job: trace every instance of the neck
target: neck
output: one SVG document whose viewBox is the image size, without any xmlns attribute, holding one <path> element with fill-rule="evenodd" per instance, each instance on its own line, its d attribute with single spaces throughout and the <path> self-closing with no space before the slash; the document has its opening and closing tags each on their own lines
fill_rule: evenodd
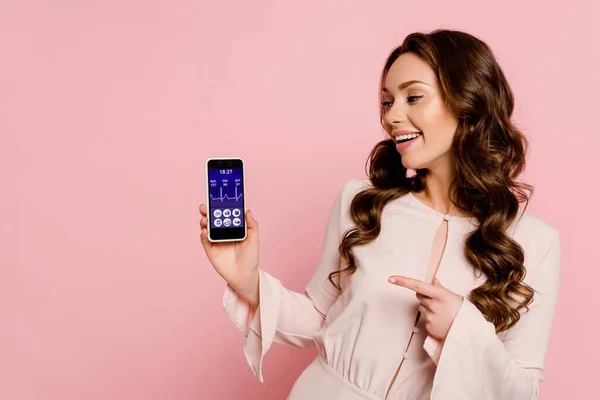
<svg viewBox="0 0 600 400">
<path fill-rule="evenodd" d="M 456 216 L 466 216 L 467 214 L 455 206 L 450 199 L 450 187 L 455 175 L 454 170 L 449 164 L 443 167 L 438 166 L 433 168 L 429 168 L 425 180 L 425 189 L 417 195 L 426 204 L 440 213 Z"/>
</svg>

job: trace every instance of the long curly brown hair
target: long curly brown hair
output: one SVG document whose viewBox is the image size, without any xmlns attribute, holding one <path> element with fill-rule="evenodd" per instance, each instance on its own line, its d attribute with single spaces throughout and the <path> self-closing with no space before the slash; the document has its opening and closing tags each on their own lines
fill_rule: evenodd
<svg viewBox="0 0 600 400">
<path fill-rule="evenodd" d="M 507 234 L 507 229 L 518 215 L 519 205 L 524 202 L 526 207 L 533 190 L 533 186 L 515 181 L 524 169 L 528 143 L 525 137 L 511 121 L 514 105 L 513 93 L 490 48 L 481 40 L 464 32 L 438 29 L 430 33 L 414 33 L 407 36 L 403 43 L 389 54 L 383 70 L 379 89 L 381 93 L 389 69 L 400 55 L 411 52 L 425 60 L 436 73 L 446 105 L 459 121 L 451 148 L 456 162 L 456 175 L 452 183 L 450 193 L 451 200 L 458 208 L 471 214 L 479 222 L 478 227 L 467 236 L 464 250 L 467 259 L 477 274 L 485 274 L 486 282 L 470 292 L 470 300 L 495 327 L 497 332 L 509 329 L 519 321 L 521 309 L 527 310 L 535 291 L 523 281 L 526 273 L 523 248 Z M 416 175 L 409 177 L 393 141 L 388 139 L 378 142 L 367 159 L 367 173 L 372 185 L 356 195 L 351 204 L 350 211 L 355 227 L 346 231 L 338 250 L 348 266 L 329 275 L 330 282 L 341 291 L 341 286 L 332 280 L 337 275 L 354 273 L 358 266 L 352 250 L 353 246 L 368 244 L 380 234 L 382 210 L 387 203 L 410 192 L 421 192 L 425 187 L 426 169 L 416 170 Z M 380 107 L 380 121 L 383 127 L 384 108 Z"/>
</svg>

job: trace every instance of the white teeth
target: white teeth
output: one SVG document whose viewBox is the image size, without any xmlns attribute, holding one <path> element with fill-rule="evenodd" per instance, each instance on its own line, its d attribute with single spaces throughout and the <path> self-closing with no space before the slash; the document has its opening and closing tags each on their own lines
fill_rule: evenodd
<svg viewBox="0 0 600 400">
<path fill-rule="evenodd" d="M 411 139 L 420 136 L 420 133 L 416 134 L 412 134 L 395 136 L 395 140 L 398 141 Z"/>
</svg>

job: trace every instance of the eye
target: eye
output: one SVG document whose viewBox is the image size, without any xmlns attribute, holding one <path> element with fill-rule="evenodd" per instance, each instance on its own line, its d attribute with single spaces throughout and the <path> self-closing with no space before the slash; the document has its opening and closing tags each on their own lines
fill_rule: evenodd
<svg viewBox="0 0 600 400">
<path fill-rule="evenodd" d="M 420 96 L 409 96 L 407 99 L 409 104 L 415 103 L 424 96 L 422 96 L 422 95 Z"/>
<path fill-rule="evenodd" d="M 392 106 L 393 102 L 388 101 L 385 101 L 381 102 L 382 107 L 384 108 L 388 108 Z"/>
</svg>

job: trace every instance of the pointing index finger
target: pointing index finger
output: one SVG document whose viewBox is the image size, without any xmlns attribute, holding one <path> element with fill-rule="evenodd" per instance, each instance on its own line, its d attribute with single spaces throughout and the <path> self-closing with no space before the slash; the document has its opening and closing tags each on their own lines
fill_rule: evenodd
<svg viewBox="0 0 600 400">
<path fill-rule="evenodd" d="M 431 298 L 435 297 L 438 292 L 438 288 L 430 284 L 417 279 L 409 278 L 401 276 L 391 276 L 389 280 L 393 284 L 404 287 Z"/>
</svg>

